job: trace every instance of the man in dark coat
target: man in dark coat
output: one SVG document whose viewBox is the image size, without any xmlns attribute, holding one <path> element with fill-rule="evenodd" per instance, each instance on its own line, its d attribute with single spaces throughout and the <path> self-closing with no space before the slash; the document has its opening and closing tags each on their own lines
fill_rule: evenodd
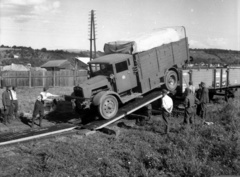
<svg viewBox="0 0 240 177">
<path fill-rule="evenodd" d="M 196 93 L 196 98 L 200 100 L 201 95 L 202 91 L 202 87 L 200 82 L 199 87 L 196 92 L 195 95 Z"/>
<path fill-rule="evenodd" d="M 13 107 L 12 102 L 11 87 L 12 86 L 6 86 L 6 90 L 2 93 L 2 101 L 4 109 L 4 118 L 3 123 L 6 125 L 8 122 L 10 125 L 10 121 L 12 117 Z"/>
<path fill-rule="evenodd" d="M 39 113 L 39 125 L 40 127 L 42 126 L 41 122 L 42 124 L 42 119 L 44 115 L 44 103 L 42 99 L 43 98 L 42 95 L 39 95 L 37 98 L 36 102 L 35 102 L 33 114 L 32 119 L 32 128 L 34 128 L 35 119 Z"/>
<path fill-rule="evenodd" d="M 188 125 L 193 123 L 193 119 L 195 114 L 195 97 L 191 90 L 188 88 L 186 88 L 185 93 L 186 91 L 186 96 L 184 102 L 185 109 L 184 118 L 184 124 L 187 124 Z"/>
<path fill-rule="evenodd" d="M 200 101 L 199 99 L 200 103 L 200 116 L 202 119 L 203 124 L 206 118 L 207 107 L 207 103 L 209 103 L 209 92 L 207 87 L 206 89 L 206 84 L 203 82 L 201 82 L 202 91 L 200 97 Z"/>
<path fill-rule="evenodd" d="M 195 97 L 199 100 L 200 100 L 202 92 L 202 87 L 200 82 L 199 87 L 196 92 L 195 95 L 196 93 Z M 201 106 L 199 102 L 197 105 L 196 113 L 199 117 L 200 116 L 201 110 Z"/>
</svg>

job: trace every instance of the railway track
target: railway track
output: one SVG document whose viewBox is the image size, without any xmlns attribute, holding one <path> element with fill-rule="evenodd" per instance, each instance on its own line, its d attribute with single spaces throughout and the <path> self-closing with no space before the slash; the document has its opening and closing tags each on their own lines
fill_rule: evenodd
<svg viewBox="0 0 240 177">
<path fill-rule="evenodd" d="M 156 90 L 152 92 L 151 92 L 143 97 L 136 98 L 135 100 L 121 107 L 118 112 L 116 116 L 110 119 L 106 120 L 102 120 L 102 119 L 87 123 L 85 125 L 81 124 L 63 124 L 55 125 L 50 127 L 38 129 L 28 130 L 22 132 L 2 134 L 0 138 L 0 146 L 6 145 L 10 145 L 16 143 L 20 143 L 28 141 L 39 138 L 48 137 L 46 136 L 56 135 L 61 133 L 65 133 L 76 129 L 95 130 L 101 129 L 115 122 L 136 111 L 161 98 L 162 96 L 161 92 L 157 90 Z"/>
</svg>

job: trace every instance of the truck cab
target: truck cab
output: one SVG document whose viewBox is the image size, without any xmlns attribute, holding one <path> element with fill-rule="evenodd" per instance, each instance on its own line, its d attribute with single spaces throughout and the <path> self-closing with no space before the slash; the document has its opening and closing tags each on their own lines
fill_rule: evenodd
<svg viewBox="0 0 240 177">
<path fill-rule="evenodd" d="M 89 62 L 90 74 L 91 77 L 102 75 L 107 77 L 111 87 L 109 90 L 113 91 L 119 94 L 121 94 L 134 88 L 137 86 L 137 79 L 135 74 L 133 71 L 134 65 L 132 55 L 126 54 L 111 54 L 93 60 Z"/>
<path fill-rule="evenodd" d="M 134 64 L 133 60 L 133 56 L 129 54 L 110 54 L 98 58 L 93 60 L 89 62 L 90 74 L 90 78 L 86 81 L 78 86 L 74 88 L 74 94 L 71 96 L 75 96 L 79 109 L 89 108 L 93 106 L 97 107 L 101 117 L 105 119 L 109 119 L 116 115 L 118 111 L 119 104 L 125 103 L 127 100 L 122 98 L 128 93 L 130 93 L 133 88 L 137 87 L 137 80 L 136 73 L 133 72 Z"/>
</svg>

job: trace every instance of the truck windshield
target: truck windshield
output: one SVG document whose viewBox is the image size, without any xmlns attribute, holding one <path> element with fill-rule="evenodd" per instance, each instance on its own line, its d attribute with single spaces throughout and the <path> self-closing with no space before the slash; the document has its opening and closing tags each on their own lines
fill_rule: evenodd
<svg viewBox="0 0 240 177">
<path fill-rule="evenodd" d="M 113 69 L 112 65 L 108 64 L 91 64 L 90 66 L 92 70 L 92 75 L 94 76 L 99 75 L 103 75 L 110 76 L 108 75 L 113 74 Z"/>
</svg>

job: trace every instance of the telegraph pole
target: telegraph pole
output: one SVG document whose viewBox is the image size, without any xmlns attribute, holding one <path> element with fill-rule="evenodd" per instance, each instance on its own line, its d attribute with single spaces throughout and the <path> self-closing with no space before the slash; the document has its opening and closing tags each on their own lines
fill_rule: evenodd
<svg viewBox="0 0 240 177">
<path fill-rule="evenodd" d="M 90 17 L 90 39 L 89 37 L 90 43 L 90 61 L 95 58 L 96 58 L 96 35 L 95 31 L 96 27 L 94 26 L 96 26 L 95 21 L 95 11 L 93 10 L 91 10 Z"/>
</svg>

